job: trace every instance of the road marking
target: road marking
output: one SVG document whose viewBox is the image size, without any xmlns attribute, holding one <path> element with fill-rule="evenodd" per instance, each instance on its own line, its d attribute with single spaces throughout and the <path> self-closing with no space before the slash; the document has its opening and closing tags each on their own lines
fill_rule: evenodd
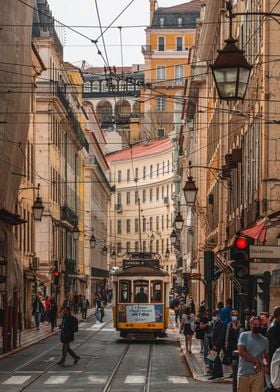
<svg viewBox="0 0 280 392">
<path fill-rule="evenodd" d="M 106 383 L 108 378 L 106 377 L 92 376 L 88 376 L 88 384 L 104 384 Z"/>
<path fill-rule="evenodd" d="M 146 377 L 141 375 L 129 375 L 131 376 L 127 376 L 124 383 L 127 384 L 145 384 Z"/>
<path fill-rule="evenodd" d="M 170 376 L 168 377 L 168 381 L 169 383 L 178 384 L 188 384 L 189 382 L 187 378 L 186 377 L 174 376 Z"/>
<path fill-rule="evenodd" d="M 59 384 L 63 384 L 68 380 L 69 376 L 51 376 L 43 383 L 48 385 Z"/>
<path fill-rule="evenodd" d="M 104 332 L 114 332 L 117 330 L 114 328 L 103 328 L 102 331 L 102 332 L 106 331 Z"/>
<path fill-rule="evenodd" d="M 25 383 L 25 382 L 31 378 L 31 376 L 11 376 L 11 377 L 2 383 L 2 384 L 11 385 L 21 385 Z"/>
</svg>

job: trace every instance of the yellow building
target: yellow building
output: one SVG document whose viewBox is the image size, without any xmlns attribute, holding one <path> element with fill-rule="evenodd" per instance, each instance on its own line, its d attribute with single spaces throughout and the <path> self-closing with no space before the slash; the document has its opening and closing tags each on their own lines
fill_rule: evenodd
<svg viewBox="0 0 280 392">
<path fill-rule="evenodd" d="M 175 130 L 177 133 L 180 127 L 181 105 L 181 101 L 180 96 L 183 95 L 186 78 L 190 75 L 190 61 L 194 43 L 196 22 L 199 17 L 200 7 L 200 0 L 194 0 L 190 2 L 170 7 L 158 7 L 157 1 L 150 0 L 150 25 L 146 30 L 146 45 L 141 48 L 145 59 L 145 82 L 146 88 L 141 93 L 142 111 L 145 113 L 143 127 L 144 131 L 152 137 L 162 137 Z"/>
</svg>

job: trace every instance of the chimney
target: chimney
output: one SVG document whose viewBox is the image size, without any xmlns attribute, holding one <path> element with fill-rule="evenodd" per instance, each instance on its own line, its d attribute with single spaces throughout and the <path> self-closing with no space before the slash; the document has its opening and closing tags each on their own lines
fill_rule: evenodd
<svg viewBox="0 0 280 392">
<path fill-rule="evenodd" d="M 150 0 L 150 25 L 152 24 L 153 16 L 154 11 L 157 9 L 157 1 L 155 0 Z"/>
</svg>

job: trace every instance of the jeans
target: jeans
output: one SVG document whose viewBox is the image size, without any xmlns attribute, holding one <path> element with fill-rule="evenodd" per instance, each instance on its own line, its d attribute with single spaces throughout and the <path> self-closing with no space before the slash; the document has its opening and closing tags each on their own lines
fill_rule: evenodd
<svg viewBox="0 0 280 392">
<path fill-rule="evenodd" d="M 104 315 L 104 310 L 99 308 L 97 309 L 96 309 L 95 313 L 96 319 L 100 322 L 102 322 Z"/>
<path fill-rule="evenodd" d="M 213 365 L 213 377 L 218 378 L 224 377 L 223 376 L 223 370 L 222 363 L 220 357 L 221 348 L 217 350 L 217 354 L 218 353 Z"/>
<path fill-rule="evenodd" d="M 211 338 L 206 332 L 204 335 L 204 361 L 207 366 L 211 365 L 210 364 L 210 361 L 207 357 L 209 350 L 210 346 L 210 342 Z"/>
<path fill-rule="evenodd" d="M 82 309 L 82 319 L 86 319 L 87 317 L 87 307 L 86 309 Z"/>
<path fill-rule="evenodd" d="M 39 312 L 35 312 L 34 315 L 35 324 L 36 328 L 39 328 L 40 324 L 41 317 L 41 313 Z"/>
<path fill-rule="evenodd" d="M 63 343 L 62 350 L 62 361 L 64 362 L 66 358 L 68 352 L 74 359 L 78 359 L 79 357 L 70 347 L 70 343 Z"/>
</svg>

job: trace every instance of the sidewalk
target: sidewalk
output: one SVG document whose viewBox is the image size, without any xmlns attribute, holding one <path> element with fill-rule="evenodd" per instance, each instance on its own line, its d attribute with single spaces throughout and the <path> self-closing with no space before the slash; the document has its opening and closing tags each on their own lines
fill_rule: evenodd
<svg viewBox="0 0 280 392">
<path fill-rule="evenodd" d="M 57 321 L 57 325 L 53 333 L 51 330 L 51 323 L 40 322 L 40 331 L 35 328 L 24 329 L 18 337 L 18 346 L 17 348 L 3 354 L 2 348 L 3 340 L 1 335 L 0 346 L 0 359 L 4 358 L 12 353 L 18 352 L 24 348 L 36 343 L 52 335 L 57 334 L 60 330 L 58 326 L 60 325 L 62 319 L 58 317 Z M 88 309 L 87 318 L 95 313 L 95 308 Z M 78 315 L 72 314 L 77 317 L 80 322 L 82 319 L 80 312 Z"/>
<path fill-rule="evenodd" d="M 194 337 L 192 341 L 192 353 L 186 352 L 185 343 L 185 339 L 184 335 L 179 333 L 179 328 L 175 324 L 174 316 L 172 312 L 170 312 L 173 326 L 182 351 L 185 357 L 191 372 L 194 379 L 205 382 L 214 383 L 232 383 L 232 378 L 230 378 L 232 371 L 232 366 L 223 366 L 224 378 L 217 380 L 208 380 L 209 376 L 207 373 L 207 369 L 204 362 L 203 358 L 203 354 L 200 353 L 200 341 Z"/>
</svg>

